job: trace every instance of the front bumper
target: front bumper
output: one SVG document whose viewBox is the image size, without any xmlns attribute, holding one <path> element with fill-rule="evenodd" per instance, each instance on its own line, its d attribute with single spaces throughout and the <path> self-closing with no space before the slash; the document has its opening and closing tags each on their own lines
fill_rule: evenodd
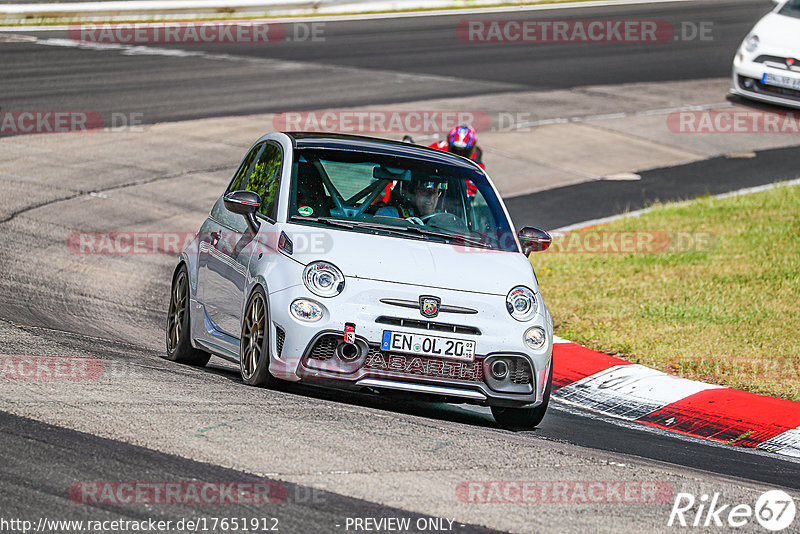
<svg viewBox="0 0 800 534">
<path fill-rule="evenodd" d="M 745 59 L 739 59 L 738 54 L 733 66 L 730 93 L 763 102 L 796 108 L 800 108 L 800 90 L 784 88 L 761 83 L 764 74 L 770 73 L 776 75 L 800 78 L 800 73 L 772 67 L 766 64 Z"/>
<path fill-rule="evenodd" d="M 361 279 L 348 278 L 348 284 L 342 295 L 327 299 L 314 297 L 302 284 L 270 294 L 270 309 L 273 326 L 271 372 L 278 378 L 340 388 L 388 390 L 433 396 L 451 401 L 503 406 L 538 405 L 542 401 L 552 357 L 552 323 L 546 307 L 538 294 L 539 309 L 531 321 L 519 322 L 510 317 L 506 310 L 504 296 L 437 289 Z M 440 358 L 394 352 L 380 349 L 384 329 L 475 341 L 475 355 L 473 359 Z M 436 318 L 426 319 L 417 310 L 381 303 L 381 299 L 416 301 L 420 295 L 439 296 L 443 304 L 476 310 L 475 314 L 441 313 Z M 311 299 L 323 306 L 323 318 L 313 324 L 299 320 L 288 311 L 291 304 L 297 298 Z M 344 340 L 344 323 L 356 324 L 355 334 L 358 356 L 354 361 L 342 361 L 336 346 Z M 533 351 L 523 343 L 523 334 L 531 326 L 540 326 L 546 333 L 547 341 L 540 351 Z M 496 358 L 508 361 L 510 373 L 507 380 L 499 382 L 491 377 L 489 366 Z M 458 333 L 441 331 L 452 326 Z M 403 327 L 395 325 L 402 320 Z"/>
</svg>

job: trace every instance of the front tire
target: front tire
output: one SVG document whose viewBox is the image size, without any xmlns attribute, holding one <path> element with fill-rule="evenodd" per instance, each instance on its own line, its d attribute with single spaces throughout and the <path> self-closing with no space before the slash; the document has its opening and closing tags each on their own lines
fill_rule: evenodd
<svg viewBox="0 0 800 534">
<path fill-rule="evenodd" d="M 270 356 L 269 331 L 269 317 L 266 296 L 264 290 L 259 286 L 254 289 L 248 301 L 242 321 L 242 333 L 240 339 L 240 373 L 245 384 L 264 387 L 270 385 L 274 380 L 269 371 Z"/>
<path fill-rule="evenodd" d="M 191 343 L 189 283 L 188 271 L 185 264 L 181 264 L 173 279 L 170 302 L 167 318 L 166 339 L 167 358 L 172 361 L 201 367 L 207 364 L 211 355 L 206 352 L 193 347 Z"/>
<path fill-rule="evenodd" d="M 491 411 L 496 422 L 500 427 L 511 429 L 532 429 L 538 426 L 544 418 L 549 402 L 550 394 L 552 389 L 553 367 L 553 363 L 551 358 L 548 380 L 543 397 L 542 403 L 538 406 L 533 408 L 491 407 Z"/>
</svg>

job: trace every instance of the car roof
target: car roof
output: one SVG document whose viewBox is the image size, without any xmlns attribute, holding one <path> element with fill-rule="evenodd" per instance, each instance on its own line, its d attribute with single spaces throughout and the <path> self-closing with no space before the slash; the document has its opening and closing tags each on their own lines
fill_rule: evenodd
<svg viewBox="0 0 800 534">
<path fill-rule="evenodd" d="M 448 152 L 406 142 L 371 137 L 331 133 L 299 132 L 283 132 L 293 140 L 293 144 L 298 148 L 311 148 L 353 150 L 404 157 L 409 157 L 457 166 L 472 170 L 480 168 L 468 159 L 457 156 Z"/>
</svg>

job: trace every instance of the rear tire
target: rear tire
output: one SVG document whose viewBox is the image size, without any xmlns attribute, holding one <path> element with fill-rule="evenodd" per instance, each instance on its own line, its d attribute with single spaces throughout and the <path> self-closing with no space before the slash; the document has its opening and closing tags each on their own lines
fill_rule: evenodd
<svg viewBox="0 0 800 534">
<path fill-rule="evenodd" d="M 188 271 L 185 264 L 181 264 L 173 279 L 171 290 L 170 304 L 167 316 L 166 340 L 167 358 L 172 361 L 197 366 L 205 366 L 210 358 L 210 354 L 192 346 L 191 341 L 189 283 Z"/>
<path fill-rule="evenodd" d="M 553 369 L 552 358 L 547 383 L 543 397 L 542 403 L 538 406 L 533 408 L 491 407 L 491 411 L 496 422 L 500 427 L 511 429 L 532 429 L 538 426 L 544 418 L 549 402 L 550 395 L 552 387 Z"/>
<path fill-rule="evenodd" d="M 240 371 L 242 379 L 247 385 L 265 387 L 270 385 L 275 381 L 269 371 L 270 356 L 269 329 L 269 316 L 266 296 L 264 290 L 259 286 L 254 289 L 248 301 L 242 321 L 242 333 L 240 339 Z"/>
</svg>

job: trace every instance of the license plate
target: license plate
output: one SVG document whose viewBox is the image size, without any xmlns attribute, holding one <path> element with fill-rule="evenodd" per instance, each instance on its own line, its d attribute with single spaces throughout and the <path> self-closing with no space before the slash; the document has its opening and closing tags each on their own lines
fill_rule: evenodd
<svg viewBox="0 0 800 534">
<path fill-rule="evenodd" d="M 800 78 L 795 78 L 791 77 L 765 73 L 762 78 L 761 82 L 764 84 L 782 87 L 792 89 L 796 89 L 800 90 Z"/>
<path fill-rule="evenodd" d="M 473 360 L 475 351 L 475 341 L 449 338 L 419 334 L 384 330 L 381 345 L 382 350 L 412 354 Z"/>
</svg>

